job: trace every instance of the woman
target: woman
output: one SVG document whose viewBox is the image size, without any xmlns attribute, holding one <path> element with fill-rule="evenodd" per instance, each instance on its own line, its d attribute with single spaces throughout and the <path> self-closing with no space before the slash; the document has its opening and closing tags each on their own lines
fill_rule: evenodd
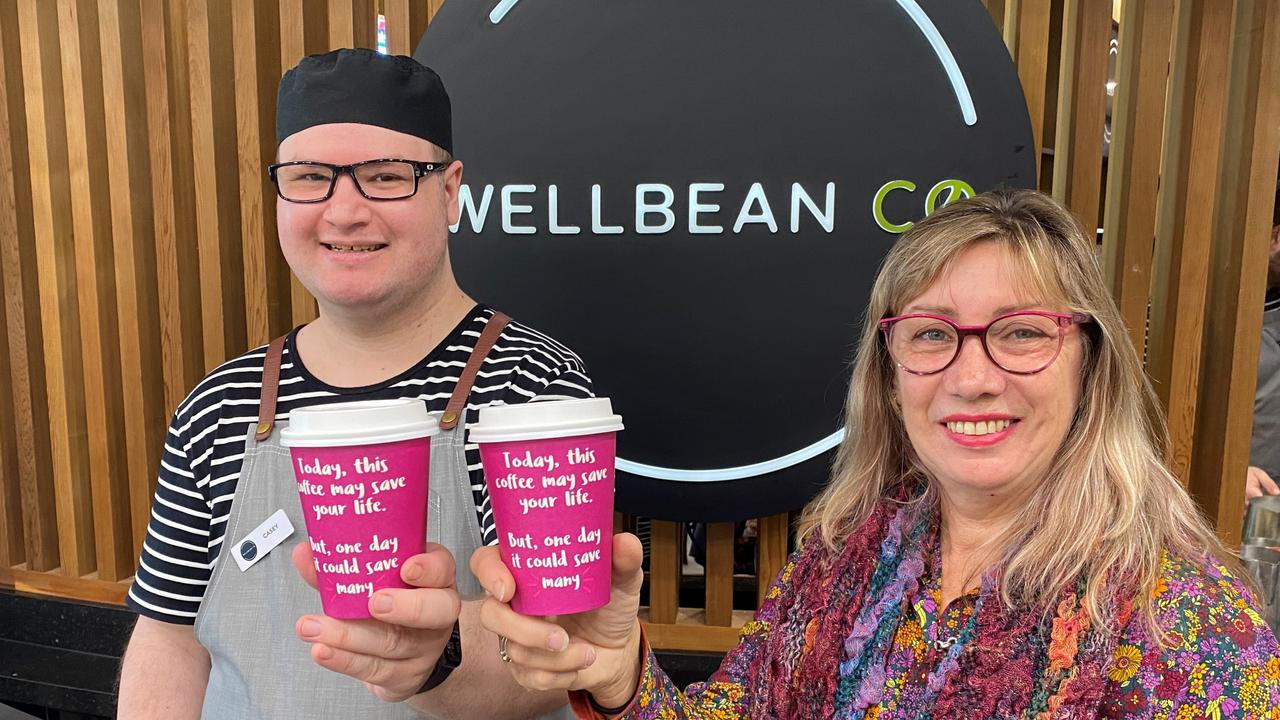
<svg viewBox="0 0 1280 720">
<path fill-rule="evenodd" d="M 515 678 L 533 688 L 567 688 L 582 717 L 815 718 L 909 718 L 1280 717 L 1280 656 L 1239 568 L 1162 461 L 1164 438 L 1149 422 L 1152 393 L 1099 271 L 1093 245 L 1066 211 L 1047 197 L 1028 191 L 1001 191 L 952 204 L 919 223 L 890 251 L 873 289 L 847 402 L 848 433 L 827 488 L 805 511 L 799 527 L 799 548 L 713 678 L 679 693 L 658 667 L 635 618 L 640 581 L 638 544 L 628 536 L 616 537 L 613 600 L 601 610 L 551 621 L 518 616 L 503 602 L 514 583 L 491 547 L 473 557 L 475 572 L 494 597 L 482 609 L 482 623 L 503 638 Z"/>
</svg>

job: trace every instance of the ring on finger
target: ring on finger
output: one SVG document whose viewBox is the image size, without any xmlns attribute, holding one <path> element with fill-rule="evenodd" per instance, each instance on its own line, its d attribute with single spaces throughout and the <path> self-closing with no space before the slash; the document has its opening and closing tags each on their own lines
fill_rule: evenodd
<svg viewBox="0 0 1280 720">
<path fill-rule="evenodd" d="M 508 638 L 504 636 L 499 636 L 499 644 L 498 653 L 500 658 L 503 663 L 511 663 L 512 659 L 508 653 Z"/>
</svg>

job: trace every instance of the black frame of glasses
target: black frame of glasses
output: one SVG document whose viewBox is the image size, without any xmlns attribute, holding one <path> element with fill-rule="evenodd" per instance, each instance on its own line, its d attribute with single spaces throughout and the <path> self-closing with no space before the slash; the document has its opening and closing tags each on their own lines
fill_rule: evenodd
<svg viewBox="0 0 1280 720">
<path fill-rule="evenodd" d="M 407 199 L 416 195 L 420 179 L 429 174 L 445 169 L 451 165 L 453 160 L 436 162 L 409 160 L 401 158 L 379 158 L 343 165 L 307 160 L 301 160 L 272 164 L 267 167 L 268 176 L 276 188 L 278 197 L 288 202 L 303 204 L 317 203 L 326 201 L 332 197 L 339 179 L 344 173 L 350 176 L 356 189 L 364 198 L 374 201 L 394 201 Z M 412 192 L 404 196 L 392 198 L 373 197 L 365 192 L 354 172 L 356 168 L 366 165 L 387 162 L 398 162 L 410 164 L 414 170 L 414 183 Z M 328 168 L 334 172 L 328 190 L 323 197 L 309 200 L 298 200 L 287 197 L 282 193 L 277 177 L 277 172 L 280 168 L 299 165 L 313 165 Z"/>
</svg>

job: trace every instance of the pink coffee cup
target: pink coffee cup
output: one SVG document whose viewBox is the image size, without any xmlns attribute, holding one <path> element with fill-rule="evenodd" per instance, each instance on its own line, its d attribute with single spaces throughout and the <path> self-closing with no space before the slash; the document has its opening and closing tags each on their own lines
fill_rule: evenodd
<svg viewBox="0 0 1280 720">
<path fill-rule="evenodd" d="M 439 432 L 438 423 L 420 400 L 396 399 L 331 404 L 294 409 L 290 414 L 289 426 L 281 431 L 281 443 L 289 449 L 317 574 L 317 582 L 324 614 L 337 618 L 368 618 L 368 598 L 378 589 L 408 587 L 399 577 L 403 561 L 425 550 L 431 436 Z"/>
<path fill-rule="evenodd" d="M 517 583 L 510 605 L 519 613 L 538 616 L 578 613 L 598 608 L 608 603 L 611 589 L 611 561 L 615 467 L 615 432 L 623 428 L 620 416 L 614 415 L 608 397 L 582 400 L 548 401 L 482 408 L 478 423 L 470 429 L 470 441 L 478 443 L 503 559 Z"/>
</svg>

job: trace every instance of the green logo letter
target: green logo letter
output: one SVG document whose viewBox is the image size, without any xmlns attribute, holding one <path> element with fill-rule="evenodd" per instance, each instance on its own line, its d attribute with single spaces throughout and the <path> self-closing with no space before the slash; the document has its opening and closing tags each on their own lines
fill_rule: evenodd
<svg viewBox="0 0 1280 720">
<path fill-rule="evenodd" d="M 873 201 L 873 216 L 879 226 L 888 233 L 902 233 L 909 229 L 914 223 L 908 221 L 904 224 L 894 224 L 885 217 L 883 211 L 883 201 L 890 191 L 902 189 L 912 193 L 916 190 L 916 186 L 913 182 L 906 180 L 895 180 L 886 183 L 876 192 Z"/>
<path fill-rule="evenodd" d="M 975 193 L 974 189 L 965 181 L 957 179 L 948 179 L 939 182 L 930 190 L 926 198 L 925 207 L 926 216 L 932 214 L 937 207 L 936 202 L 939 196 L 944 190 L 948 192 L 947 198 L 940 207 L 944 207 L 959 199 L 973 197 Z"/>
</svg>

